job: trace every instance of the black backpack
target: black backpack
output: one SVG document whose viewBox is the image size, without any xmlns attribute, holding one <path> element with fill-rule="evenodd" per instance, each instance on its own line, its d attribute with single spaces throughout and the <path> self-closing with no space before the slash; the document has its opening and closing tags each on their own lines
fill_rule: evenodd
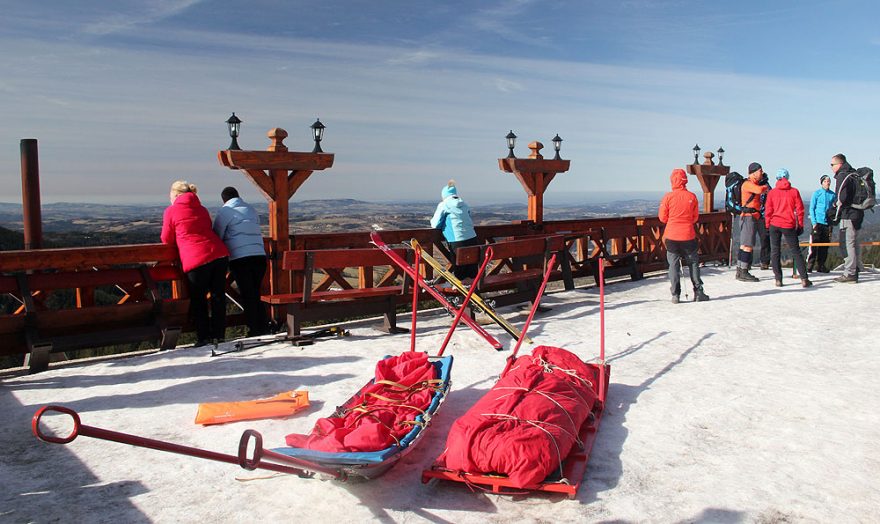
<svg viewBox="0 0 880 524">
<path fill-rule="evenodd" d="M 725 186 L 726 190 L 725 203 L 725 208 L 726 212 L 736 215 L 740 215 L 744 212 L 751 213 L 758 212 L 757 208 L 748 207 L 744 210 L 742 204 L 741 188 L 745 178 L 737 172 L 730 172 L 725 178 Z M 753 194 L 747 203 L 750 203 L 754 196 Z"/>
<path fill-rule="evenodd" d="M 734 215 L 740 215 L 742 212 L 742 208 L 741 204 L 742 200 L 741 195 L 741 187 L 744 181 L 744 177 L 737 172 L 730 172 L 725 177 L 725 186 L 726 190 L 725 203 L 725 210 Z"/>
<path fill-rule="evenodd" d="M 853 197 L 851 207 L 855 209 L 865 210 L 873 208 L 876 204 L 876 190 L 873 175 L 873 169 L 866 167 L 861 167 L 856 170 L 857 175 L 853 177 L 855 181 Z"/>
</svg>

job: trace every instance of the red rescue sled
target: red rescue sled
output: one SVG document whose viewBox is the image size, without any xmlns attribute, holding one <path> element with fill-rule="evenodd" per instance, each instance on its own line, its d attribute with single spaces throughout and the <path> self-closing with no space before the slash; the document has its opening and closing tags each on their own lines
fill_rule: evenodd
<svg viewBox="0 0 880 524">
<path fill-rule="evenodd" d="M 563 426 L 547 420 L 517 420 L 535 428 L 543 427 L 538 433 L 557 433 L 548 440 L 558 446 L 557 439 L 563 440 L 568 436 L 573 444 L 564 458 L 557 463 L 542 464 L 549 473 L 543 480 L 522 480 L 532 475 L 531 471 L 509 475 L 486 470 L 478 471 L 474 464 L 482 463 L 488 470 L 485 464 L 505 461 L 497 456 L 505 454 L 499 450 L 498 442 L 504 441 L 506 429 L 514 430 L 515 423 L 492 431 L 496 433 L 495 442 L 477 431 L 486 432 L 487 420 L 496 417 L 518 417 L 495 413 L 485 413 L 485 408 L 496 407 L 504 396 L 518 395 L 520 388 L 511 382 L 521 379 L 508 375 L 515 361 L 519 367 L 531 357 L 548 366 L 549 372 L 562 367 L 546 364 L 546 355 L 559 351 L 561 360 L 556 361 L 560 365 L 575 356 L 564 350 L 539 346 L 532 354 L 541 356 L 516 358 L 519 343 L 515 348 L 496 386 L 453 426 L 446 450 L 422 475 L 422 483 L 437 479 L 466 483 L 471 488 L 499 494 L 526 494 L 534 492 L 562 493 L 574 498 L 582 482 L 604 410 L 611 370 L 604 360 L 604 277 L 602 269 L 604 261 L 600 261 L 600 357 L 597 363 L 567 361 L 579 370 L 577 381 L 589 389 L 578 394 L 585 404 L 566 408 L 573 417 L 579 410 L 582 420 L 575 439 Z M 488 449 L 463 452 L 455 448 L 462 441 L 453 441 L 456 428 L 464 435 L 471 430 L 470 437 L 487 443 Z M 549 276 L 551 262 L 523 330 L 525 334 L 534 315 Z M 507 403 L 520 409 L 526 401 L 524 397 Z M 519 461 L 519 467 L 529 470 L 528 460 Z M 465 463 L 472 465 L 468 469 L 448 466 Z M 511 433 L 510 447 L 520 446 Z M 528 435 L 521 439 L 525 447 L 530 444 Z M 500 388 L 512 392 L 499 395 Z M 474 458 L 482 454 L 492 458 Z M 549 399 L 551 393 L 540 392 Z M 564 369 L 565 373 L 571 374 L 572 369 Z M 472 420 L 464 420 L 472 414 Z M 588 380 L 580 375 L 589 375 Z M 552 453 L 544 453 L 545 458 Z"/>
</svg>

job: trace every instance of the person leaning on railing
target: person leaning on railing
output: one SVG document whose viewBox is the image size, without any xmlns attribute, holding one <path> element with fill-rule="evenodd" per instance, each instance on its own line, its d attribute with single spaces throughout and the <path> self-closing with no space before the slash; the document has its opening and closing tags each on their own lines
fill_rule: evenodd
<svg viewBox="0 0 880 524">
<path fill-rule="evenodd" d="M 162 243 L 177 247 L 182 267 L 189 283 L 190 305 L 189 312 L 197 330 L 197 341 L 194 347 L 205 345 L 211 341 L 223 341 L 225 334 L 226 305 L 225 300 L 225 283 L 229 253 L 221 239 L 214 233 L 210 216 L 197 197 L 197 187 L 185 181 L 176 181 L 171 185 L 170 197 L 171 205 L 164 211 L 161 238 Z M 207 292 L 211 293 L 209 319 Z"/>
<path fill-rule="evenodd" d="M 230 186 L 223 189 L 221 195 L 224 204 L 218 212 L 214 220 L 213 230 L 222 240 L 230 252 L 229 268 L 238 288 L 248 328 L 248 337 L 263 335 L 268 333 L 268 318 L 264 306 L 261 301 L 261 285 L 267 269 L 267 260 L 260 225 L 259 216 L 255 209 L 241 198 L 236 188 Z"/>
<path fill-rule="evenodd" d="M 478 268 L 476 263 L 459 266 L 455 265 L 455 253 L 458 248 L 481 244 L 475 231 L 468 204 L 458 196 L 455 181 L 451 179 L 441 191 L 441 199 L 430 222 L 431 227 L 442 231 L 451 253 L 453 266 L 451 270 L 459 280 L 476 277 Z"/>
</svg>

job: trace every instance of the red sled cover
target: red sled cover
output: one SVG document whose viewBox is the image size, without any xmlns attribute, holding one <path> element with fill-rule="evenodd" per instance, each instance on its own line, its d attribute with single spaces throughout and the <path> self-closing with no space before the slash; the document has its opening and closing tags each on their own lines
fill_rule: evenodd
<svg viewBox="0 0 880 524">
<path fill-rule="evenodd" d="M 509 370 L 483 398 L 454 423 L 448 436 L 446 450 L 437 462 L 447 469 L 473 474 L 504 474 L 519 488 L 531 489 L 559 468 L 573 446 L 580 446 L 578 439 L 579 430 L 597 402 L 598 377 L 595 371 L 570 352 L 557 347 L 537 346 L 530 355 L 517 358 Z"/>
<path fill-rule="evenodd" d="M 363 388 L 332 416 L 317 421 L 310 434 L 288 434 L 285 442 L 290 446 L 328 452 L 357 452 L 382 450 L 396 443 L 412 429 L 413 421 L 429 407 L 437 381 L 435 369 L 424 352 L 405 352 L 398 356 L 386 358 L 377 363 L 374 381 Z"/>
</svg>

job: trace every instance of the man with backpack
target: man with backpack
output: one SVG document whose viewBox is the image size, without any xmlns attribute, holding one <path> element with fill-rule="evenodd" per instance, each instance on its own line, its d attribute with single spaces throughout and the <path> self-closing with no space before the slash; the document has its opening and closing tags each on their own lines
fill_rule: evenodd
<svg viewBox="0 0 880 524">
<path fill-rule="evenodd" d="M 755 244 L 757 231 L 759 227 L 757 223 L 761 218 L 760 208 L 763 195 L 767 192 L 768 187 L 760 184 L 763 174 L 762 166 L 758 162 L 753 162 L 748 166 L 749 176 L 742 184 L 741 191 L 740 246 L 737 261 L 736 279 L 745 282 L 756 282 L 760 280 L 749 272 L 753 259 L 753 251 Z"/>
<path fill-rule="evenodd" d="M 760 266 L 761 270 L 766 270 L 770 269 L 771 255 L 771 249 L 769 229 L 764 224 L 766 200 L 771 187 L 767 173 L 762 171 L 762 176 L 758 185 L 766 186 L 767 190 L 760 196 L 760 216 L 756 224 L 758 227 L 757 236 L 760 241 Z"/>
<path fill-rule="evenodd" d="M 811 244 L 824 243 L 830 242 L 832 227 L 829 223 L 827 215 L 829 209 L 833 207 L 836 196 L 834 192 L 830 190 L 831 177 L 823 174 L 820 178 L 820 187 L 812 195 L 809 208 L 809 213 L 812 225 Z M 821 273 L 828 273 L 829 269 L 826 266 L 828 247 L 810 245 L 807 263 L 807 272 L 816 270 Z"/>
<path fill-rule="evenodd" d="M 858 174 L 847 161 L 844 154 L 840 153 L 833 156 L 830 164 L 836 183 L 835 192 L 838 196 L 836 215 L 840 221 L 839 230 L 841 244 L 845 246 L 846 256 L 844 262 L 843 275 L 834 280 L 840 283 L 858 283 L 860 260 L 859 232 L 864 216 L 864 210 L 853 207 L 855 203 L 855 194 L 858 187 Z"/>
</svg>

